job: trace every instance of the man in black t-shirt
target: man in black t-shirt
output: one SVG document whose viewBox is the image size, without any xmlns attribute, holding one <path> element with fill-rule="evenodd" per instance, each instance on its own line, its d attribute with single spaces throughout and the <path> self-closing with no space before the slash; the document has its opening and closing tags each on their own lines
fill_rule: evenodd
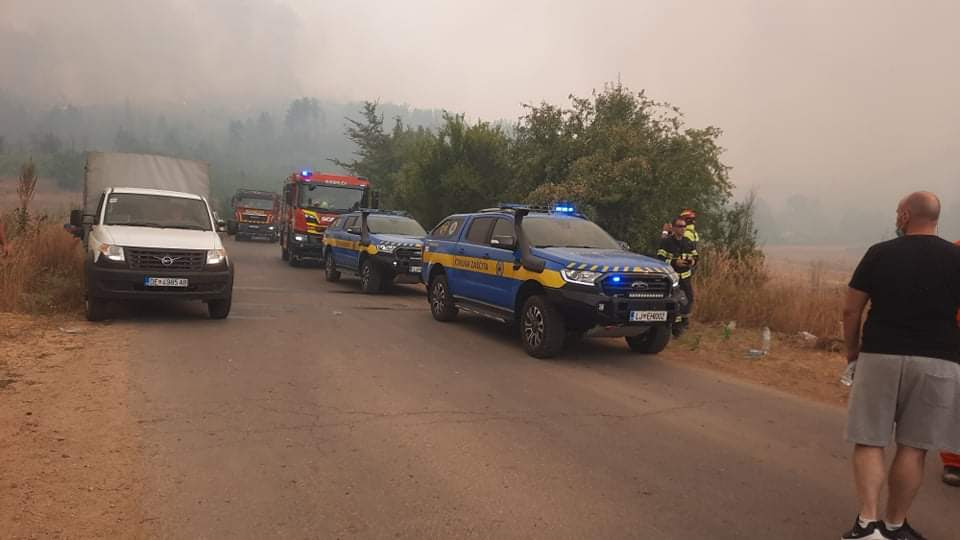
<svg viewBox="0 0 960 540">
<path fill-rule="evenodd" d="M 903 198 L 897 210 L 897 238 L 870 247 L 851 278 L 844 310 L 844 330 L 848 362 L 856 363 L 853 387 L 849 402 L 847 437 L 855 446 L 853 458 L 855 482 L 860 500 L 860 513 L 853 529 L 841 538 L 889 538 L 907 540 L 922 538 L 905 520 L 921 483 L 927 450 L 960 450 L 960 332 L 955 321 L 960 301 L 960 248 L 936 236 L 941 203 L 934 194 L 922 192 Z M 884 450 L 895 432 L 897 451 L 888 475 L 885 469 Z M 889 497 L 882 521 L 878 511 L 878 502 L 885 478 L 889 478 Z M 870 309 L 861 334 L 862 313 L 869 301 Z"/>
</svg>

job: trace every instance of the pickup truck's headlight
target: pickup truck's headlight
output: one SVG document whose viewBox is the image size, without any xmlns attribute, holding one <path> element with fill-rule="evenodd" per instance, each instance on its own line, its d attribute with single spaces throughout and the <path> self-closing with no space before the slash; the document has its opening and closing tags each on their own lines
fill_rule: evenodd
<svg viewBox="0 0 960 540">
<path fill-rule="evenodd" d="M 222 249 L 208 250 L 206 256 L 206 265 L 211 266 L 221 265 L 225 264 L 226 258 L 226 253 L 225 249 L 220 248 Z"/>
<path fill-rule="evenodd" d="M 269 226 L 268 229 L 269 230 L 271 231 L 275 230 L 275 227 L 273 226 Z"/>
<path fill-rule="evenodd" d="M 668 268 L 667 273 L 672 283 L 672 287 L 678 287 L 680 279 L 679 274 L 672 268 Z"/>
<path fill-rule="evenodd" d="M 569 283 L 589 286 L 593 286 L 602 273 L 593 271 L 570 269 L 562 269 L 561 274 L 562 278 Z"/>
<path fill-rule="evenodd" d="M 307 238 L 303 235 L 296 234 L 295 236 L 294 234 L 294 241 L 299 242 L 304 242 L 306 239 Z"/>
<path fill-rule="evenodd" d="M 393 253 L 396 250 L 397 246 L 395 245 L 383 244 L 381 244 L 377 246 L 377 250 L 384 253 L 389 254 Z"/>
<path fill-rule="evenodd" d="M 101 244 L 99 248 L 100 256 L 101 258 L 105 258 L 109 261 L 114 262 L 125 262 L 125 257 L 123 248 L 121 246 L 105 244 Z"/>
</svg>

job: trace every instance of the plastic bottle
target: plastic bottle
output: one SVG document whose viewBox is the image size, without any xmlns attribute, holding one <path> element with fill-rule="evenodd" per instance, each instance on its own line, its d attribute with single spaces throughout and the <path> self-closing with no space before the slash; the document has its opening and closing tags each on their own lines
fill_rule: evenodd
<svg viewBox="0 0 960 540">
<path fill-rule="evenodd" d="M 765 354 L 769 353 L 771 346 L 772 336 L 769 327 L 764 327 L 762 333 L 762 349 Z"/>
</svg>

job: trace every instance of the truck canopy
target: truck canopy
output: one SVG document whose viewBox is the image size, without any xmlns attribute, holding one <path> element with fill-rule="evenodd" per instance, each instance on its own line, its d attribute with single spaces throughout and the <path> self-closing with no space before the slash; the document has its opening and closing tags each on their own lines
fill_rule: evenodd
<svg viewBox="0 0 960 540">
<path fill-rule="evenodd" d="M 83 214 L 95 214 L 100 194 L 108 188 L 115 187 L 144 188 L 184 192 L 209 197 L 210 192 L 209 167 L 207 163 L 155 155 L 102 152 L 89 152 L 86 159 Z"/>
</svg>

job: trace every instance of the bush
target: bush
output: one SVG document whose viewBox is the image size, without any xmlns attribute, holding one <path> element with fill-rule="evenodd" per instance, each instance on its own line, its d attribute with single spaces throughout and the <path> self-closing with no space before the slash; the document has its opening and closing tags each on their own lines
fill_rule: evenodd
<svg viewBox="0 0 960 540">
<path fill-rule="evenodd" d="M 51 223 L 49 219 L 42 218 L 29 226 L 26 231 L 11 238 L 12 244 L 9 255 L 0 258 L 0 311 L 49 314 L 73 311 L 83 306 L 83 255 L 82 244 L 57 224 Z M 12 224 L 8 218 L 7 231 L 13 232 Z"/>
<path fill-rule="evenodd" d="M 824 284 L 818 277 L 815 266 L 808 282 L 801 282 L 795 278 L 770 275 L 761 254 L 744 257 L 739 257 L 712 249 L 706 249 L 701 255 L 700 267 L 694 278 L 695 294 L 694 319 L 704 322 L 720 322 L 737 321 L 738 325 L 745 327 L 769 326 L 772 330 L 787 333 L 806 331 L 821 337 L 832 338 L 842 335 L 840 329 L 843 292 L 839 286 Z"/>
</svg>

